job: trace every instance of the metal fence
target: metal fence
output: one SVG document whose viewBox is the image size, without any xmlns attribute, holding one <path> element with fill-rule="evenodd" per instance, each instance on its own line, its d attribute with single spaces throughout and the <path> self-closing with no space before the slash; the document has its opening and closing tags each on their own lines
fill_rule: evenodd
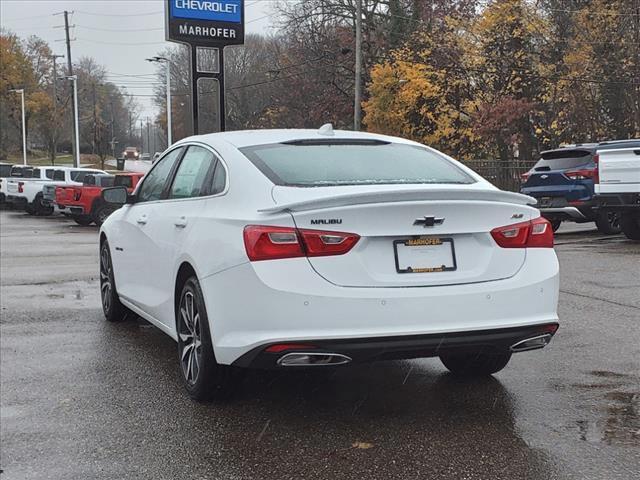
<svg viewBox="0 0 640 480">
<path fill-rule="evenodd" d="M 515 192 L 519 191 L 521 183 L 521 175 L 529 171 L 536 161 L 527 161 L 514 159 L 506 161 L 496 160 L 485 160 L 477 159 L 475 160 L 469 160 L 462 162 L 467 166 L 501 189 Z"/>
</svg>

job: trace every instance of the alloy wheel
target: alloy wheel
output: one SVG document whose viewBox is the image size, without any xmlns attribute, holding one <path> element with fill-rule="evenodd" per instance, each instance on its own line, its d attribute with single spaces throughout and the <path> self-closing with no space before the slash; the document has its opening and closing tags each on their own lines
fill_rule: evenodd
<svg viewBox="0 0 640 480">
<path fill-rule="evenodd" d="M 197 381 L 202 363 L 202 348 L 200 318 L 200 313 L 192 291 L 188 290 L 184 292 L 180 302 L 179 315 L 179 334 L 181 350 L 180 351 L 180 358 L 182 373 L 185 379 L 190 385 L 194 385 Z"/>
<path fill-rule="evenodd" d="M 102 305 L 105 313 L 108 313 L 111 307 L 112 297 L 111 264 L 109 251 L 106 244 L 101 248 L 100 261 L 100 272 L 101 294 Z"/>
<path fill-rule="evenodd" d="M 621 216 L 618 212 L 608 212 L 607 215 L 609 224 L 613 230 L 620 230 L 621 226 L 620 220 Z"/>
</svg>

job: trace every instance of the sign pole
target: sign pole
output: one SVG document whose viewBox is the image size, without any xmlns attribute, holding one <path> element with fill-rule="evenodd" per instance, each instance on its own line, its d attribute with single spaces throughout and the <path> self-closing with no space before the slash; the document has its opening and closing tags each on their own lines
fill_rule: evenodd
<svg viewBox="0 0 640 480">
<path fill-rule="evenodd" d="M 190 45 L 191 57 L 191 68 L 192 90 L 192 108 L 193 130 L 193 135 L 200 135 L 199 126 L 199 100 L 198 83 L 199 77 L 197 69 L 197 49 L 195 45 Z"/>
<path fill-rule="evenodd" d="M 219 71 L 218 78 L 219 112 L 219 119 L 220 131 L 222 132 L 226 131 L 226 119 L 225 96 L 224 67 L 224 47 L 221 47 L 219 51 Z"/>
<path fill-rule="evenodd" d="M 218 98 L 217 107 L 217 120 L 219 131 L 226 131 L 225 81 L 224 76 L 224 47 L 230 45 L 244 45 L 244 20 L 245 0 L 202 0 L 198 2 L 190 2 L 183 0 L 165 0 L 165 36 L 167 40 L 188 45 L 190 49 L 191 77 L 192 83 L 191 93 L 192 97 L 191 101 L 193 125 L 193 134 L 198 135 L 206 132 L 209 115 L 200 115 L 201 94 L 207 94 L 207 89 L 199 86 L 201 78 L 213 79 L 217 81 Z M 205 64 L 215 56 L 213 67 Z M 199 66 L 198 59 L 204 63 Z"/>
</svg>

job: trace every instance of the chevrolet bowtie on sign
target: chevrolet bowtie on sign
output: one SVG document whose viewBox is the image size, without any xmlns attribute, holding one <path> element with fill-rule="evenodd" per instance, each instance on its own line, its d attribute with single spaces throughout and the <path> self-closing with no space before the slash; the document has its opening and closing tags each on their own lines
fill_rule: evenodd
<svg viewBox="0 0 640 480">
<path fill-rule="evenodd" d="M 236 45 L 244 43 L 244 0 L 167 0 L 168 4 L 166 10 L 166 40 L 200 46 L 215 46 Z"/>
</svg>

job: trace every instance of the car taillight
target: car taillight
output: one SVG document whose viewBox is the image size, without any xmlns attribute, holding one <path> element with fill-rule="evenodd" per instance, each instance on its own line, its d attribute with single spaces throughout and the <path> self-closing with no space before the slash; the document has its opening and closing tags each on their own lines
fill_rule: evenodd
<svg viewBox="0 0 640 480">
<path fill-rule="evenodd" d="M 520 175 L 520 179 L 522 184 L 526 183 L 526 182 L 530 176 L 532 172 L 531 173 L 531 169 L 530 171 L 524 173 Z"/>
<path fill-rule="evenodd" d="M 18 182 L 18 193 L 23 193 L 24 182 Z"/>
<path fill-rule="evenodd" d="M 553 232 L 549 221 L 542 217 L 539 217 L 533 220 L 496 228 L 491 231 L 491 235 L 499 246 L 503 248 L 552 248 L 554 239 Z"/>
<path fill-rule="evenodd" d="M 293 228 L 287 227 L 248 225 L 244 230 L 244 242 L 247 255 L 251 261 L 269 260 L 286 258 L 327 256 L 344 254 L 351 250 L 360 238 L 358 235 L 350 233 Z"/>
<path fill-rule="evenodd" d="M 598 183 L 598 171 L 597 167 L 593 168 L 587 169 L 582 169 L 565 172 L 565 176 L 573 180 L 580 180 L 593 179 L 595 183 Z"/>
</svg>

